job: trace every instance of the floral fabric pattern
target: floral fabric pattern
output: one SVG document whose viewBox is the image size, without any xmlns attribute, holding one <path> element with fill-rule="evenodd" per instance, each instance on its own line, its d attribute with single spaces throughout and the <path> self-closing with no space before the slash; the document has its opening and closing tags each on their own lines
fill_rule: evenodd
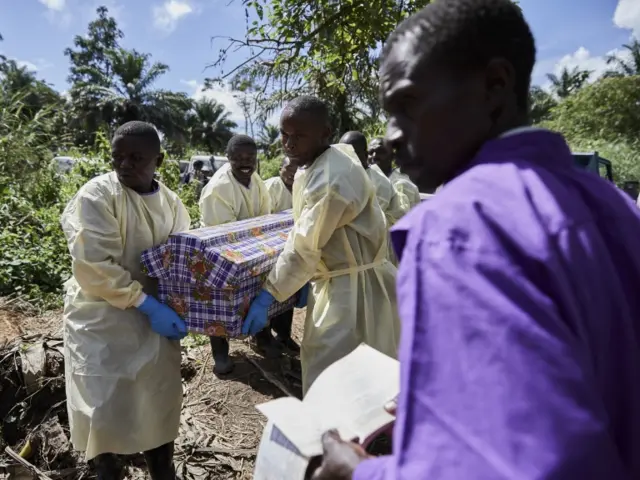
<svg viewBox="0 0 640 480">
<path fill-rule="evenodd" d="M 142 257 L 142 268 L 146 275 L 158 279 L 159 300 L 169 305 L 184 319 L 190 331 L 211 336 L 236 337 L 240 335 L 242 322 L 252 300 L 260 291 L 284 246 L 294 222 L 291 210 L 279 213 L 228 224 L 189 231 L 171 236 L 166 243 L 143 252 Z M 296 298 L 283 303 L 275 302 L 269 310 L 270 318 L 294 307 Z"/>
</svg>

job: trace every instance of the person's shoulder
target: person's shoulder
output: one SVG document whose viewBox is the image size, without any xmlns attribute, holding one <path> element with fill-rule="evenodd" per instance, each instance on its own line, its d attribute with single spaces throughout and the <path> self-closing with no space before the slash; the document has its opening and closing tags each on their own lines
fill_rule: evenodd
<svg viewBox="0 0 640 480">
<path fill-rule="evenodd" d="M 370 178 L 378 183 L 387 185 L 392 186 L 391 181 L 382 171 L 377 165 L 372 165 L 367 169 L 368 175 L 369 173 Z"/>
<path fill-rule="evenodd" d="M 159 193 L 170 201 L 177 204 L 182 202 L 177 192 L 174 191 L 167 186 L 163 182 L 158 181 L 158 187 Z"/>
<path fill-rule="evenodd" d="M 530 166 L 516 163 L 496 164 L 482 164 L 473 167 L 448 183 L 431 199 L 418 205 L 397 223 L 396 229 L 421 236 L 424 243 L 432 245 L 446 245 L 450 247 L 490 253 L 501 250 L 507 242 L 534 256 L 543 256 L 549 244 L 548 239 L 564 226 L 565 219 L 544 185 L 544 173 Z"/>
<path fill-rule="evenodd" d="M 203 188 L 202 191 L 201 198 L 218 193 L 222 194 L 226 194 L 234 189 L 234 184 L 228 164 L 226 164 L 215 172 L 211 178 Z"/>
<path fill-rule="evenodd" d="M 279 179 L 280 178 L 276 176 L 263 180 L 266 186 L 267 185 L 272 185 L 276 184 Z"/>
<path fill-rule="evenodd" d="M 264 185 L 268 188 L 266 189 L 273 190 L 279 188 L 282 182 L 280 178 L 281 177 L 275 176 L 264 180 Z"/>
<path fill-rule="evenodd" d="M 123 190 L 121 183 L 118 181 L 116 173 L 112 171 L 95 177 L 84 184 L 78 191 L 76 198 L 88 199 L 103 200 L 107 197 L 114 197 L 122 194 Z"/>
<path fill-rule="evenodd" d="M 251 185 L 255 185 L 259 188 L 261 189 L 266 188 L 266 181 L 262 179 L 258 173 L 254 172 L 251 177 Z"/>
</svg>

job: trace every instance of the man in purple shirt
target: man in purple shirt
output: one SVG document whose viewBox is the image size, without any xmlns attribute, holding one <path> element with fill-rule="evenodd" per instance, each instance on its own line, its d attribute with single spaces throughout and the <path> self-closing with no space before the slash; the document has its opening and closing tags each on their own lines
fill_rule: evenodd
<svg viewBox="0 0 640 480">
<path fill-rule="evenodd" d="M 527 94 L 536 54 L 533 37 L 520 9 L 509 0 L 438 0 L 401 24 L 384 45 L 381 72 L 381 96 L 390 119 L 387 138 L 403 171 L 422 189 L 446 184 L 436 197 L 412 210 L 394 229 L 392 241 L 401 259 L 397 286 L 402 327 L 400 351 L 401 385 L 391 456 L 372 458 L 333 431 L 323 435 L 325 455 L 313 479 L 400 480 L 457 479 L 640 479 L 640 215 L 626 195 L 602 179 L 574 167 L 569 149 L 561 135 L 527 127 Z"/>
</svg>

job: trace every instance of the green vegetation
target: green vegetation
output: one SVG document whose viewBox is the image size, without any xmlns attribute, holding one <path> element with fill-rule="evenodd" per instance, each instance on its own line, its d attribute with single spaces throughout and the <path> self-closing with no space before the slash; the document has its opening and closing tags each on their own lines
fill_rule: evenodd
<svg viewBox="0 0 640 480">
<path fill-rule="evenodd" d="M 223 106 L 210 100 L 195 102 L 184 93 L 158 89 L 157 82 L 170 68 L 153 60 L 150 55 L 121 47 L 123 34 L 104 6 L 99 8 L 85 35 L 76 37 L 65 53 L 70 60 L 69 91 L 64 96 L 16 62 L 0 56 L 0 224 L 0 296 L 20 295 L 45 308 L 61 304 L 61 287 L 69 272 L 67 248 L 59 224 L 60 214 L 81 185 L 89 179 L 110 170 L 110 138 L 118 124 L 135 118 L 152 122 L 163 135 L 163 145 L 169 158 L 188 158 L 194 153 L 221 154 L 236 126 Z M 282 155 L 278 128 L 264 121 L 288 98 L 301 93 L 313 93 L 332 104 L 336 136 L 349 129 L 361 129 L 369 138 L 383 135 L 385 126 L 377 95 L 379 47 L 396 23 L 429 2 L 425 0 L 397 2 L 368 2 L 320 0 L 312 4 L 299 0 L 244 0 L 245 6 L 256 13 L 256 20 L 248 25 L 246 38 L 233 40 L 225 47 L 217 65 L 225 73 L 207 83 L 228 80 L 235 89 L 247 92 L 241 103 L 249 133 L 255 136 L 260 148 L 260 171 L 264 179 L 278 174 Z M 533 122 L 564 133 L 575 150 L 595 150 L 613 162 L 617 182 L 640 178 L 640 145 L 636 132 L 640 131 L 640 43 L 624 45 L 626 56 L 609 58 L 610 71 L 598 80 L 591 73 L 574 69 L 550 77 L 550 89 L 531 88 L 531 107 Z M 176 162 L 165 162 L 159 172 L 163 181 L 180 195 L 196 222 L 199 216 L 194 186 L 179 184 L 179 168 Z M 60 174 L 50 164 L 56 154 L 87 159 L 76 164 L 70 173 Z M 227 65 L 225 49 L 242 45 L 252 52 L 242 65 Z"/>
</svg>

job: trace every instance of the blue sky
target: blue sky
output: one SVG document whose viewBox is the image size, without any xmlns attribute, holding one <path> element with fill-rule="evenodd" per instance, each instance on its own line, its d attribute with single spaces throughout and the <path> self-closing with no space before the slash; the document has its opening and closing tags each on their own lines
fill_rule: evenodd
<svg viewBox="0 0 640 480">
<path fill-rule="evenodd" d="M 210 96 L 224 103 L 230 110 L 235 121 L 242 123 L 242 114 L 233 93 L 227 88 L 220 87 L 212 91 L 202 91 L 203 78 L 216 76 L 219 72 L 206 66 L 215 61 L 224 41 L 210 42 L 213 35 L 243 37 L 245 29 L 245 14 L 240 0 L 183 0 L 0 0 L 0 32 L 5 39 L 0 44 L 0 53 L 17 60 L 37 71 L 37 75 L 61 91 L 67 90 L 68 60 L 62 52 L 72 44 L 73 36 L 86 33 L 87 23 L 94 17 L 96 6 L 106 5 L 118 21 L 125 34 L 124 46 L 152 54 L 154 60 L 168 64 L 172 70 L 158 82 L 160 87 L 184 91 L 194 96 Z M 640 36 L 640 0 L 520 0 L 521 5 L 533 29 L 538 44 L 538 60 L 533 83 L 545 84 L 545 73 L 557 71 L 563 66 L 579 66 L 601 73 L 605 68 L 604 56 L 617 49 L 634 35 Z M 245 52 L 229 55 L 229 66 L 243 60 Z"/>
</svg>

